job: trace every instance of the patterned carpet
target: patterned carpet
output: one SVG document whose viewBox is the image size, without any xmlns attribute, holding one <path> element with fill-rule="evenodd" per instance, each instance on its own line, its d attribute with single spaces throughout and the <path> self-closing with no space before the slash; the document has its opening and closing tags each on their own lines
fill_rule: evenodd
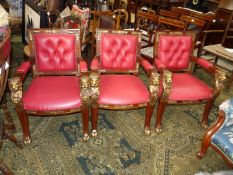
<svg viewBox="0 0 233 175">
<path fill-rule="evenodd" d="M 62 116 L 51 118 L 43 117 L 30 117 L 30 129 L 32 136 L 32 143 L 21 150 L 17 148 L 9 141 L 5 139 L 1 154 L 8 166 L 18 175 L 42 175 L 46 174 L 51 175 L 89 175 L 93 174 L 112 175 L 121 175 L 125 174 L 140 175 L 191 175 L 201 171 L 210 172 L 230 169 L 223 159 L 213 150 L 209 149 L 205 157 L 201 160 L 195 158 L 200 146 L 200 141 L 205 131 L 200 124 L 200 117 L 203 110 L 203 105 L 196 105 L 194 106 L 168 106 L 165 111 L 163 123 L 163 132 L 159 134 L 152 134 L 152 136 L 144 136 L 143 131 L 145 109 L 122 111 L 111 111 L 101 110 L 98 123 L 99 135 L 97 138 L 91 138 L 89 142 L 83 142 L 81 138 L 82 125 L 80 114 Z M 11 72 L 13 73 L 18 65 L 23 61 L 22 50 L 22 45 L 19 37 L 12 37 L 14 56 L 12 63 Z M 223 101 L 233 95 L 233 89 L 229 91 L 224 91 L 216 101 L 210 116 L 210 124 L 215 120 L 218 109 L 218 105 Z M 16 137 L 21 139 L 22 135 L 19 123 L 10 101 L 8 105 L 10 108 L 17 128 Z M 198 75 L 210 82 L 210 76 L 204 76 L 203 71 L 198 71 Z M 26 84 L 30 81 L 31 75 L 26 79 Z M 154 113 L 152 124 L 154 124 L 155 113 Z M 142 78 L 146 81 L 145 77 L 142 72 Z"/>
</svg>

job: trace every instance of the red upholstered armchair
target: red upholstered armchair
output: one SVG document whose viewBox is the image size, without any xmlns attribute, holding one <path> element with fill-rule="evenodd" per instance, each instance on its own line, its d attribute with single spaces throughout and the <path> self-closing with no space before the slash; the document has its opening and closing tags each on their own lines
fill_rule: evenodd
<svg viewBox="0 0 233 175">
<path fill-rule="evenodd" d="M 82 117 L 84 140 L 88 140 L 88 109 L 87 102 L 89 98 L 88 94 L 89 86 L 89 81 L 88 76 L 84 74 L 87 73 L 87 68 L 86 63 L 81 59 L 80 40 L 80 33 L 79 29 L 65 29 L 61 30 L 49 29 L 35 29 L 29 31 L 29 43 L 31 56 L 32 61 L 23 62 L 17 70 L 16 75 L 9 81 L 9 85 L 11 92 L 11 99 L 20 120 L 23 132 L 23 139 L 25 144 L 30 143 L 31 139 L 29 128 L 28 114 L 37 116 L 44 115 L 60 115 L 82 111 Z M 33 79 L 25 92 L 22 89 L 22 82 L 32 66 L 33 72 Z"/>
<path fill-rule="evenodd" d="M 138 59 L 139 61 L 140 50 L 141 32 L 129 31 L 102 30 L 98 29 L 96 33 L 97 44 L 96 51 L 96 56 L 91 63 L 92 72 L 90 76 L 91 86 L 91 98 L 92 104 L 91 108 L 92 118 L 92 136 L 97 136 L 97 130 L 98 110 L 99 108 L 106 109 L 129 109 L 146 107 L 146 112 L 144 128 L 146 134 L 150 134 L 150 121 L 158 92 L 159 78 L 158 74 L 155 72 L 151 73 L 149 91 L 147 88 L 139 78 L 137 75 L 139 66 Z"/>
<path fill-rule="evenodd" d="M 154 64 L 156 68 L 161 74 L 161 84 L 160 93 L 158 101 L 158 105 L 155 128 L 157 132 L 161 132 L 161 123 L 166 104 L 183 104 L 206 103 L 202 119 L 202 125 L 207 128 L 208 122 L 208 116 L 213 104 L 215 99 L 219 94 L 223 86 L 223 82 L 225 81 L 225 74 L 219 70 L 215 68 L 212 64 L 202 58 L 198 58 L 193 56 L 193 49 L 195 45 L 195 34 L 192 32 L 171 32 L 157 32 L 155 40 Z M 191 62 L 198 64 L 208 72 L 212 74 L 215 79 L 214 87 L 210 87 L 205 83 L 196 77 L 192 75 L 190 70 Z M 153 66 L 149 64 L 146 60 L 141 60 L 141 62 L 146 71 L 149 73 L 152 68 L 153 71 Z"/>
</svg>

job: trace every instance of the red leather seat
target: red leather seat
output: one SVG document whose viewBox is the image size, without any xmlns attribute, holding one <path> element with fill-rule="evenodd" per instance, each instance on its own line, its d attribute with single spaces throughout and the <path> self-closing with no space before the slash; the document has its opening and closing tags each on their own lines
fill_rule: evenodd
<svg viewBox="0 0 233 175">
<path fill-rule="evenodd" d="M 190 74 L 186 73 L 181 73 L 183 74 L 178 73 L 174 73 L 172 77 L 172 81 L 171 90 L 169 97 L 169 100 L 178 101 L 195 101 L 212 98 L 213 94 L 212 93 L 212 89 L 206 84 L 202 81 Z M 199 93 L 194 93 L 194 92 L 198 92 Z"/>
<path fill-rule="evenodd" d="M 91 86 L 91 93 L 92 105 L 91 109 L 92 113 L 92 136 L 97 136 L 97 130 L 98 110 L 99 108 L 108 109 L 129 109 L 145 107 L 146 109 L 144 128 L 146 134 L 150 134 L 150 120 L 152 115 L 155 102 L 157 98 L 159 81 L 158 75 L 154 71 L 150 79 L 150 86 L 149 90 L 139 78 L 137 75 L 138 73 L 140 49 L 141 33 L 132 31 L 115 31 L 100 29 L 96 31 L 97 44 L 96 55 L 91 64 L 92 72 L 90 76 Z"/>
<path fill-rule="evenodd" d="M 81 105 L 80 86 L 79 77 L 71 76 L 60 76 L 54 77 L 50 76 L 47 76 L 43 77 L 38 77 L 32 80 L 32 81 L 29 87 L 25 93 L 24 92 L 23 99 L 24 109 L 27 110 L 44 111 L 63 110 L 79 108 Z"/>
<path fill-rule="evenodd" d="M 188 104 L 197 103 L 206 103 L 204 113 L 203 112 L 202 125 L 207 128 L 208 122 L 208 116 L 215 99 L 219 94 L 223 86 L 223 82 L 225 81 L 225 74 L 216 68 L 209 62 L 201 58 L 197 58 L 193 56 L 193 49 L 195 45 L 195 34 L 192 32 L 168 32 L 157 32 L 155 37 L 156 39 L 155 43 L 154 62 L 155 67 L 161 74 L 160 92 L 158 102 L 158 106 L 156 118 L 156 122 L 155 126 L 157 131 L 160 132 L 161 130 L 161 123 L 166 104 L 175 104 L 179 103 L 183 104 L 188 103 Z M 191 74 L 190 66 L 191 68 L 191 61 L 199 65 L 212 75 L 215 79 L 214 87 L 210 87 L 204 82 Z M 142 58 L 141 63 L 148 74 L 154 69 L 150 63 Z"/>
<path fill-rule="evenodd" d="M 102 104 L 121 105 L 136 104 L 145 103 L 149 102 L 149 94 L 148 90 L 143 83 L 137 76 L 131 75 L 101 75 L 100 78 L 100 94 L 99 98 L 98 103 Z"/>
<path fill-rule="evenodd" d="M 77 112 L 82 112 L 82 116 L 84 140 L 89 140 L 88 129 L 88 105 L 89 93 L 88 95 L 89 87 L 89 80 L 87 75 L 87 64 L 81 59 L 80 33 L 79 29 L 34 29 L 29 31 L 29 38 L 30 56 L 32 57 L 32 61 L 25 61 L 17 70 L 17 74 L 10 81 L 9 86 L 11 90 L 11 98 L 22 126 L 24 143 L 31 143 L 31 138 L 29 128 L 28 114 L 35 114 L 32 116 L 45 115 L 59 115 Z M 22 84 L 25 77 L 31 68 L 33 66 L 33 79 L 24 93 L 22 90 Z"/>
</svg>

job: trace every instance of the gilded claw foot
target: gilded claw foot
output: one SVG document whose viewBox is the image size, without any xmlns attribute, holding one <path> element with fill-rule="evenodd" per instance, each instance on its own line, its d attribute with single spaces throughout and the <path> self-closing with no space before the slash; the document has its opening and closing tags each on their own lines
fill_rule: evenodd
<svg viewBox="0 0 233 175">
<path fill-rule="evenodd" d="M 149 135 L 151 134 L 151 130 L 149 128 L 145 128 L 144 130 L 144 134 L 148 136 Z"/>
<path fill-rule="evenodd" d="M 155 129 L 156 133 L 161 133 L 162 131 L 162 129 L 161 128 L 157 128 Z"/>
<path fill-rule="evenodd" d="M 91 132 L 92 137 L 97 137 L 97 135 L 98 135 L 96 130 L 92 130 L 92 134 Z"/>
<path fill-rule="evenodd" d="M 83 139 L 84 141 L 88 141 L 90 137 L 89 136 L 88 134 L 84 134 Z"/>
<path fill-rule="evenodd" d="M 197 158 L 200 159 L 202 159 L 204 156 L 204 154 L 200 152 L 197 153 Z"/>
<path fill-rule="evenodd" d="M 31 138 L 29 137 L 25 137 L 23 141 L 25 145 L 29 145 L 31 142 Z"/>
</svg>

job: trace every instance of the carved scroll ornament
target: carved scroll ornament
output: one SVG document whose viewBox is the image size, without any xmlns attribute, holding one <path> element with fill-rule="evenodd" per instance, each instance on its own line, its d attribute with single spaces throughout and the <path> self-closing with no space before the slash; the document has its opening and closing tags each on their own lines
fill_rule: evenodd
<svg viewBox="0 0 233 175">
<path fill-rule="evenodd" d="M 167 70 L 163 70 L 163 91 L 162 100 L 165 101 L 163 102 L 168 101 L 169 96 L 171 91 L 172 81 L 172 72 L 171 72 Z"/>
<path fill-rule="evenodd" d="M 149 103 L 152 105 L 154 105 L 158 97 L 159 89 L 159 85 L 160 79 L 159 79 L 160 77 L 158 73 L 154 71 L 152 73 L 151 71 L 150 80 L 149 87 L 150 95 L 150 99 Z"/>
<path fill-rule="evenodd" d="M 82 103 L 84 104 L 88 104 L 89 102 L 89 93 L 90 81 L 88 77 L 89 76 L 83 75 L 85 76 L 81 76 L 80 80 L 81 90 L 81 95 Z"/>
<path fill-rule="evenodd" d="M 90 80 L 91 84 L 90 93 L 92 103 L 96 103 L 98 99 L 99 95 L 99 74 L 94 72 L 90 74 Z"/>
</svg>

